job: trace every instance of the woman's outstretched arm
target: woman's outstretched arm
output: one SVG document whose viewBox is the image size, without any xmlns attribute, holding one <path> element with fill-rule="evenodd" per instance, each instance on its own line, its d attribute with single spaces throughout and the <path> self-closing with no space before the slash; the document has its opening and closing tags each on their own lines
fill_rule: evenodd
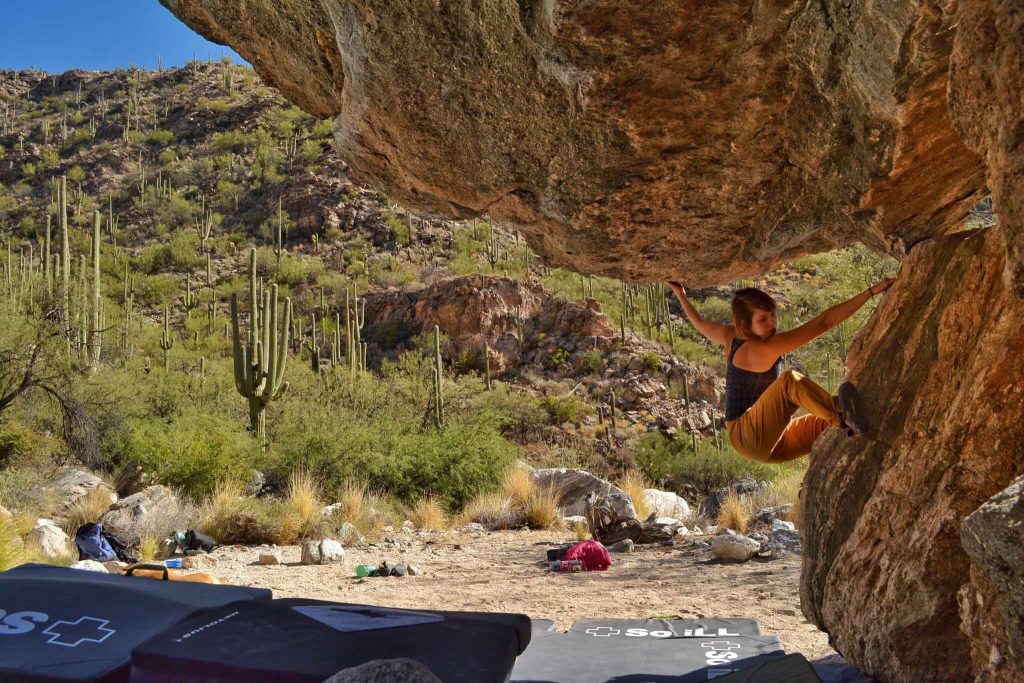
<svg viewBox="0 0 1024 683">
<path fill-rule="evenodd" d="M 686 316 L 699 332 L 711 341 L 724 346 L 728 341 L 730 326 L 707 320 L 703 318 L 693 305 L 689 302 L 682 284 L 675 281 L 666 281 L 678 299 Z"/>
<path fill-rule="evenodd" d="M 803 345 L 826 332 L 849 318 L 873 296 L 884 292 L 890 288 L 893 282 L 893 278 L 886 278 L 846 301 L 831 307 L 801 326 L 789 331 L 778 333 L 769 339 L 751 346 L 755 356 L 774 359 Z"/>
</svg>

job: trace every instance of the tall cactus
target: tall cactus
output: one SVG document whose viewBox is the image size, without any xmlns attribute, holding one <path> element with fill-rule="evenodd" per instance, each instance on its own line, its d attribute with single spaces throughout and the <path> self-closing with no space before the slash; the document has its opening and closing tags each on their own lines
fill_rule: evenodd
<svg viewBox="0 0 1024 683">
<path fill-rule="evenodd" d="M 239 320 L 237 294 L 232 293 L 231 306 L 234 371 L 236 390 L 247 399 L 249 407 L 249 428 L 262 443 L 266 444 L 266 409 L 270 402 L 283 394 L 288 389 L 288 383 L 283 381 L 287 358 L 292 310 L 290 298 L 285 298 L 283 325 L 279 323 L 278 286 L 275 284 L 263 292 L 262 320 L 258 322 L 257 305 L 255 298 L 251 301 L 252 313 L 248 344 L 243 343 Z M 250 292 L 255 294 L 255 250 L 252 250 Z"/>
<path fill-rule="evenodd" d="M 365 345 L 361 340 L 361 332 L 365 323 L 365 310 L 366 302 L 357 295 L 356 285 L 353 283 L 351 290 L 346 287 L 346 354 L 351 373 L 365 370 L 365 364 L 366 350 Z"/>
<path fill-rule="evenodd" d="M 444 420 L 444 406 L 442 389 L 443 371 L 443 367 L 440 346 L 440 335 L 439 328 L 436 324 L 434 327 L 434 340 L 435 344 L 434 357 L 434 365 L 432 369 L 432 382 L 433 412 L 436 425 L 438 429 L 442 428 Z"/>
<path fill-rule="evenodd" d="M 174 344 L 174 339 L 170 329 L 169 318 L 169 309 L 165 306 L 164 315 L 164 323 L 159 346 L 164 351 L 165 372 L 169 372 L 170 367 L 169 362 L 169 352 Z"/>
<path fill-rule="evenodd" d="M 48 295 L 52 295 L 51 268 L 51 217 L 48 212 L 46 219 L 46 224 L 44 248 L 44 278 L 46 282 Z"/>
<path fill-rule="evenodd" d="M 65 325 L 67 325 L 70 314 L 71 266 L 68 227 L 67 202 L 67 184 L 65 176 L 61 176 L 59 186 L 58 195 L 59 213 L 62 237 L 61 262 L 62 275 L 61 282 L 64 304 L 64 312 L 63 316 Z M 70 339 L 70 331 L 67 335 Z"/>
<path fill-rule="evenodd" d="M 101 304 L 100 237 L 102 218 L 100 211 L 94 211 L 94 222 L 92 248 L 93 254 L 93 316 L 89 342 L 92 358 L 92 371 L 95 372 L 99 367 L 101 352 L 102 329 L 103 325 Z"/>
<path fill-rule="evenodd" d="M 316 311 L 311 315 L 312 327 L 311 337 L 307 347 L 310 352 L 311 368 L 314 374 L 319 374 L 321 370 L 321 362 L 319 344 L 317 336 L 316 317 Z"/>
<path fill-rule="evenodd" d="M 183 303 L 187 313 L 187 317 L 191 319 L 192 311 L 197 307 L 199 302 L 197 293 L 192 291 L 191 273 L 188 273 L 186 281 L 186 292 L 183 298 Z"/>
</svg>

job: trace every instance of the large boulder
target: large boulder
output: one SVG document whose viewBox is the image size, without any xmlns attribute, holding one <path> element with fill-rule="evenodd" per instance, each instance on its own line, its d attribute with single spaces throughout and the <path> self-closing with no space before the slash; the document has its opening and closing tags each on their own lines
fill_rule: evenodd
<svg viewBox="0 0 1024 683">
<path fill-rule="evenodd" d="M 690 507 L 686 500 L 675 493 L 653 489 L 643 489 L 644 500 L 648 508 L 657 517 L 668 517 L 686 521 L 690 515 Z"/>
<path fill-rule="evenodd" d="M 49 482 L 49 486 L 53 489 L 57 498 L 56 502 L 59 512 L 68 512 L 78 501 L 97 489 L 101 489 L 109 499 L 111 504 L 117 501 L 117 495 L 111 491 L 101 478 L 89 472 L 74 468 L 69 467 L 60 469 Z"/>
<path fill-rule="evenodd" d="M 595 493 L 599 496 L 606 497 L 614 493 L 629 499 L 620 488 L 584 470 L 564 468 L 544 468 L 532 470 L 529 475 L 534 484 L 542 488 L 550 488 L 559 493 L 559 503 L 563 516 L 583 515 L 586 508 L 586 499 L 588 494 Z M 630 517 L 635 518 L 635 510 Z"/>
<path fill-rule="evenodd" d="M 976 570 L 961 543 L 961 523 L 1024 470 L 1024 419 L 1024 301 L 1013 296 L 1003 276 L 1004 247 L 1000 231 L 986 228 L 917 244 L 902 266 L 900 278 L 849 348 L 848 374 L 864 399 L 864 414 L 871 428 L 867 436 L 849 437 L 840 429 L 826 431 L 816 442 L 801 492 L 801 535 L 804 551 L 800 603 L 807 618 L 829 634 L 832 646 L 868 674 L 886 681 L 965 681 L 988 669 L 993 647 L 1012 639 L 1007 634 L 997 637 L 993 630 L 1009 628 L 993 620 L 963 630 L 958 594 L 964 591 L 988 607 L 999 604 L 998 587 Z"/>
<path fill-rule="evenodd" d="M 760 543 L 744 535 L 729 532 L 714 537 L 711 543 L 712 554 L 717 558 L 744 562 L 753 558 L 761 549 Z"/>
<path fill-rule="evenodd" d="M 118 501 L 100 518 L 100 523 L 120 540 L 130 546 L 138 544 L 143 536 L 162 538 L 166 536 L 180 512 L 181 506 L 177 497 L 169 488 L 161 485 L 153 485 L 140 492 Z"/>
<path fill-rule="evenodd" d="M 409 659 L 393 659 L 391 660 L 374 660 L 355 667 L 348 668 L 330 677 L 323 683 L 442 683 L 425 665 L 415 660 Z"/>
<path fill-rule="evenodd" d="M 971 580 L 960 593 L 960 607 L 963 630 L 971 641 L 975 661 L 989 664 L 983 671 L 987 681 L 1024 681 L 1024 476 L 1017 478 L 1011 485 L 991 498 L 964 520 L 960 530 L 962 544 L 971 559 Z"/>
<path fill-rule="evenodd" d="M 317 117 L 334 116 L 338 154 L 363 178 L 407 207 L 459 216 L 484 213 L 517 226 L 546 261 L 576 270 L 648 281 L 676 275 L 692 282 L 730 281 L 790 257 L 859 241 L 898 255 L 913 244 L 954 230 L 985 192 L 986 172 L 997 203 L 1008 208 L 1008 235 L 1021 236 L 1020 152 L 1015 133 L 1023 115 L 1015 97 L 1021 66 L 1020 17 L 1015 4 L 993 0 L 863 2 L 783 0 L 774 3 L 554 2 L 535 0 L 461 0 L 425 4 L 416 0 L 365 0 L 361 2 L 160 0 L 191 27 L 214 41 L 230 44 L 293 102 Z M 1009 271 L 1024 292 L 1024 247 L 1009 239 Z"/>
</svg>

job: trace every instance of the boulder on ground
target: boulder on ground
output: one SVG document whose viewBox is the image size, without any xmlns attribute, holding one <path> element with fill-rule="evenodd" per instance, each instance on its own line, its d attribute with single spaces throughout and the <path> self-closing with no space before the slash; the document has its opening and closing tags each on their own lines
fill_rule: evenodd
<svg viewBox="0 0 1024 683">
<path fill-rule="evenodd" d="M 141 464 L 134 460 L 130 460 L 119 472 L 116 477 L 114 483 L 114 487 L 119 497 L 124 498 L 135 494 L 143 490 L 146 484 L 146 475 L 142 468 Z"/>
<path fill-rule="evenodd" d="M 28 536 L 29 541 L 36 546 L 45 557 L 52 559 L 64 557 L 70 552 L 70 539 L 64 531 L 55 521 L 41 518 L 36 520 L 35 526 L 30 532 Z"/>
<path fill-rule="evenodd" d="M 81 560 L 70 565 L 69 568 L 100 573 L 109 573 L 107 568 L 103 563 L 93 560 Z"/>
<path fill-rule="evenodd" d="M 712 553 L 719 558 L 740 561 L 747 561 L 754 557 L 761 549 L 760 543 L 746 536 L 738 534 L 722 534 L 714 538 L 711 544 Z"/>
<path fill-rule="evenodd" d="M 57 509 L 63 513 L 68 511 L 73 505 L 96 489 L 105 489 L 110 496 L 110 503 L 114 503 L 117 499 L 117 495 L 111 491 L 99 477 L 89 472 L 70 467 L 60 469 L 53 478 L 49 481 L 49 485 L 55 492 Z"/>
<path fill-rule="evenodd" d="M 563 516 L 585 515 L 585 503 L 587 495 L 592 492 L 600 496 L 607 496 L 613 493 L 625 495 L 623 491 L 609 482 L 598 477 L 584 470 L 563 468 L 547 468 L 530 471 L 531 482 L 542 488 L 551 488 L 559 493 L 559 503 Z"/>
<path fill-rule="evenodd" d="M 442 683 L 425 665 L 415 660 L 409 659 L 393 659 L 391 660 L 374 660 L 355 667 L 349 668 L 335 674 L 323 683 Z"/>
<path fill-rule="evenodd" d="M 167 487 L 160 485 L 153 485 L 140 492 L 118 501 L 102 516 L 100 523 L 111 533 L 125 544 L 131 546 L 139 544 L 143 535 L 166 536 L 170 529 L 164 528 L 173 523 L 180 510 L 180 504 L 175 494 Z"/>
<path fill-rule="evenodd" d="M 968 590 L 961 594 L 960 607 L 966 633 L 986 633 L 991 648 L 1000 655 L 995 662 L 990 654 L 989 664 L 991 676 L 1009 680 L 1024 680 L 1024 475 L 1013 481 L 1007 488 L 993 496 L 965 519 L 960 528 L 961 544 L 971 559 L 971 575 L 974 582 L 984 587 L 986 592 Z"/>
<path fill-rule="evenodd" d="M 344 549 L 341 543 L 332 539 L 306 541 L 302 546 L 301 563 L 307 565 L 320 565 L 338 563 L 343 562 L 344 556 Z"/>
<path fill-rule="evenodd" d="M 273 552 L 259 553 L 258 564 L 263 565 L 278 565 L 283 563 L 283 559 L 281 553 L 278 551 L 271 551 Z"/>
<path fill-rule="evenodd" d="M 675 493 L 656 489 L 644 489 L 643 493 L 644 501 L 649 509 L 658 517 L 670 517 L 685 521 L 690 515 L 690 507 L 686 500 Z"/>
</svg>

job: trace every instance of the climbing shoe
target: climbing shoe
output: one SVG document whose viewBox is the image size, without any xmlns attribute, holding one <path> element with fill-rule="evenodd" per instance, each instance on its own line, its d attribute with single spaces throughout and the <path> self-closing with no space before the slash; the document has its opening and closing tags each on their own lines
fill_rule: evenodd
<svg viewBox="0 0 1024 683">
<path fill-rule="evenodd" d="M 844 382 L 838 387 L 837 397 L 842 413 L 842 421 L 851 434 L 859 435 L 867 432 L 867 425 L 861 407 L 859 394 L 855 386 L 849 382 Z"/>
</svg>

